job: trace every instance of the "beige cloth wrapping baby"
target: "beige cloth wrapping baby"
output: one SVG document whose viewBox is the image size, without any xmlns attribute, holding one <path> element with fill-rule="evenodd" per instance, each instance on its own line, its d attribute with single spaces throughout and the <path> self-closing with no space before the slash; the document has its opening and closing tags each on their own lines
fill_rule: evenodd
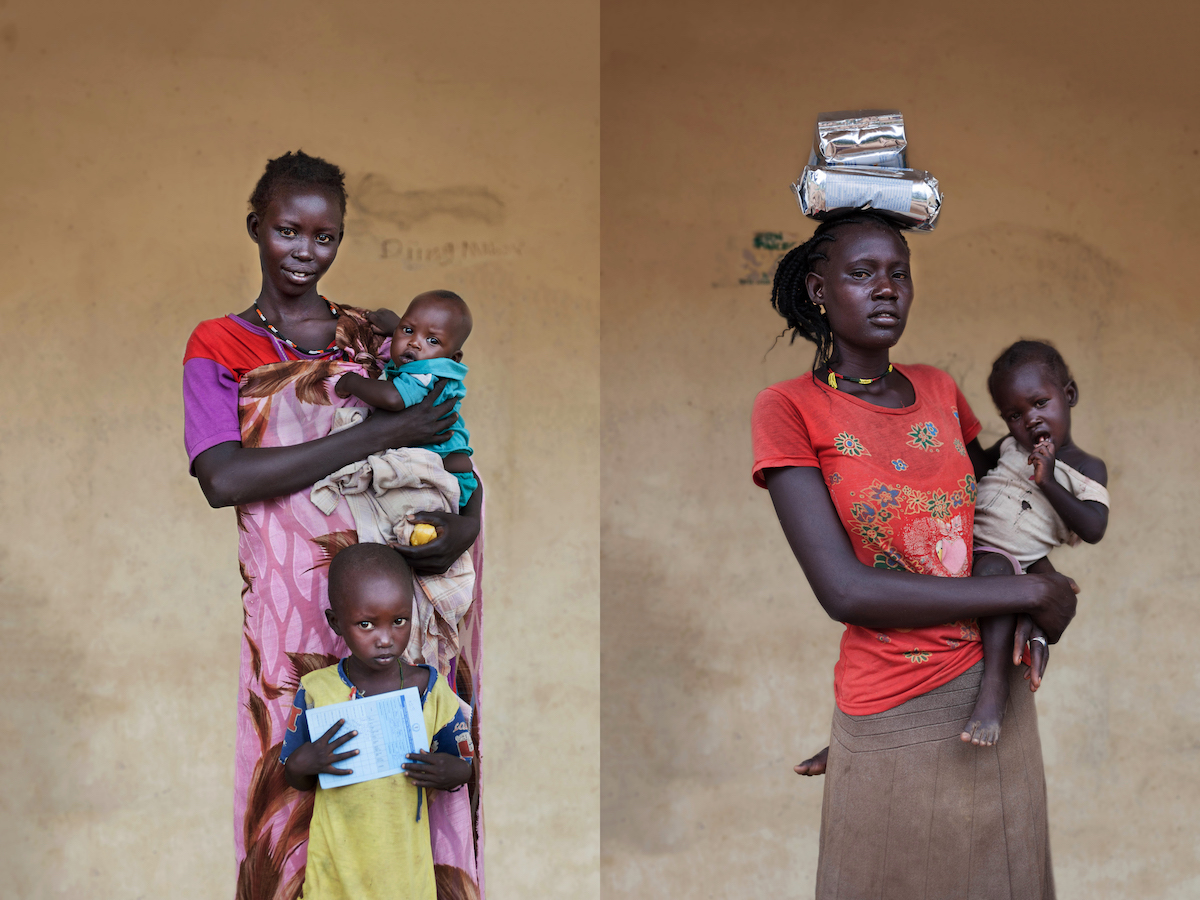
<svg viewBox="0 0 1200 900">
<path fill-rule="evenodd" d="M 1077 545 L 1080 538 L 1069 530 L 1043 493 L 1032 480 L 1034 468 L 1028 461 L 1028 455 L 1011 436 L 1002 441 L 998 466 L 982 478 L 978 485 L 974 525 L 974 542 L 976 547 L 995 547 L 1010 553 L 1019 561 L 1024 569 L 1062 544 Z M 1109 507 L 1109 496 L 1105 487 L 1056 459 L 1054 479 L 1078 499 L 1095 501 Z"/>
<path fill-rule="evenodd" d="M 434 452 L 418 448 L 392 449 L 346 466 L 312 486 L 309 499 L 327 516 L 345 499 L 354 520 L 360 542 L 410 545 L 413 525 L 406 520 L 409 513 L 436 511 L 457 513 L 460 488 L 456 476 L 445 471 L 441 458 Z M 415 575 L 413 612 L 414 626 L 406 656 L 410 662 L 434 665 L 444 676 L 449 674 L 450 661 L 459 653 L 458 624 L 472 602 L 475 575 L 469 552 L 464 554 L 442 575 Z M 363 421 L 363 408 L 340 408 L 335 414 L 332 434 Z"/>
</svg>

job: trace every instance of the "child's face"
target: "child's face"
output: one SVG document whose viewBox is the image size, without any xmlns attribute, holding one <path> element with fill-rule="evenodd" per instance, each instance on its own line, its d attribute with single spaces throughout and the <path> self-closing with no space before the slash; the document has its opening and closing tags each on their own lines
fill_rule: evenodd
<svg viewBox="0 0 1200 900">
<path fill-rule="evenodd" d="M 372 671 L 383 671 L 394 667 L 408 645 L 411 630 L 412 582 L 397 578 L 394 573 L 379 571 L 363 573 L 355 582 L 347 585 L 334 609 L 325 610 L 330 627 L 344 639 L 351 653 L 360 664 Z"/>
<path fill-rule="evenodd" d="M 451 303 L 422 295 L 414 299 L 405 312 L 392 338 L 391 359 L 397 366 L 422 359 L 445 358 L 461 361 L 462 355 L 461 346 L 465 339 L 463 318 L 460 311 Z"/>
<path fill-rule="evenodd" d="M 1070 443 L 1071 409 L 1077 401 L 1077 390 L 1073 381 L 1062 387 L 1048 369 L 1040 363 L 1030 363 L 1011 370 L 996 388 L 994 397 L 998 410 L 1010 433 L 1024 450 L 1031 451 L 1039 442 L 1052 440 L 1057 451 Z"/>
</svg>

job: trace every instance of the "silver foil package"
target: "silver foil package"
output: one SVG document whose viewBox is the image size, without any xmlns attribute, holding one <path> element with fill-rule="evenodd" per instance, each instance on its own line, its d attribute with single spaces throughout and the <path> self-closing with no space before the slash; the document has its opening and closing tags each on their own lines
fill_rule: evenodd
<svg viewBox="0 0 1200 900">
<path fill-rule="evenodd" d="M 875 166 L 901 169 L 905 167 L 907 142 L 902 114 L 896 110 L 859 110 L 821 113 L 818 117 L 812 157 L 809 164 L 829 167 L 844 166 Z"/>
<path fill-rule="evenodd" d="M 928 232 L 934 229 L 942 201 L 937 181 L 930 173 L 919 170 L 887 168 L 830 167 L 808 165 L 792 187 L 803 214 L 819 221 L 854 209 L 871 209 L 888 217 L 904 228 Z"/>
</svg>

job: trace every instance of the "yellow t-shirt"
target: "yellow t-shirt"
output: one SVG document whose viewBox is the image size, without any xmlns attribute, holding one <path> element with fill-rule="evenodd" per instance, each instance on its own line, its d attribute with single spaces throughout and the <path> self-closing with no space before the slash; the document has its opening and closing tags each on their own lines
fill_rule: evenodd
<svg viewBox="0 0 1200 900">
<path fill-rule="evenodd" d="M 317 786 L 310 832 L 307 863 L 302 897 L 306 900 L 436 900 L 427 804 L 403 774 L 325 790 Z M 442 677 L 432 670 L 423 703 L 426 731 L 431 737 L 453 720 L 461 705 Z M 310 673 L 300 680 L 309 701 L 315 707 L 350 700 L 350 691 L 335 665 Z"/>
</svg>

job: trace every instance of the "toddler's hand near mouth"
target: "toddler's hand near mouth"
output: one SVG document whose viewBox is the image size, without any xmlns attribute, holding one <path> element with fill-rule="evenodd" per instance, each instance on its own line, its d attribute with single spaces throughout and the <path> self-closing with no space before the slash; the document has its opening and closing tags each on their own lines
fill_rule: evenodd
<svg viewBox="0 0 1200 900">
<path fill-rule="evenodd" d="M 1048 437 L 1043 437 L 1035 446 L 1028 459 L 1028 463 L 1034 467 L 1034 472 L 1030 479 L 1040 486 L 1044 485 L 1053 478 L 1055 462 L 1055 446 L 1053 440 Z"/>
</svg>

